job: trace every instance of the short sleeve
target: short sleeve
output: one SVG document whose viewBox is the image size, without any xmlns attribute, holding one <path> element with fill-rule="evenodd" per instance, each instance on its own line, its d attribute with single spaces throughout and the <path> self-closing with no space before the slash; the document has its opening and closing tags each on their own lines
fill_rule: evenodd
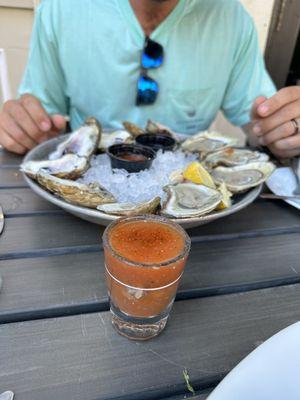
<svg viewBox="0 0 300 400">
<path fill-rule="evenodd" d="M 37 9 L 33 29 L 28 62 L 25 71 L 22 82 L 19 89 L 19 95 L 30 93 L 39 99 L 46 110 L 50 115 L 55 113 L 64 114 L 68 114 L 68 99 L 66 95 L 64 74 L 59 59 L 59 55 L 58 44 L 53 31 L 50 1 L 44 0 L 41 6 Z"/>
<path fill-rule="evenodd" d="M 250 115 L 253 103 L 257 97 L 262 96 L 270 97 L 274 95 L 276 91 L 275 86 L 270 77 L 265 67 L 263 57 L 260 51 L 257 32 L 252 19 L 247 15 L 245 18 L 246 30 L 245 28 L 234 59 L 233 66 L 231 73 L 230 78 L 222 104 L 222 110 L 226 118 L 235 125 L 240 126 L 248 124 L 251 118 Z"/>
</svg>

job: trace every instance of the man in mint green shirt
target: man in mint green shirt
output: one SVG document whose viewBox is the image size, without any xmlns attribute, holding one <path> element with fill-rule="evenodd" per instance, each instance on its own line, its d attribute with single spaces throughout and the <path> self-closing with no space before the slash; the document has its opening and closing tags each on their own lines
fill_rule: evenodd
<svg viewBox="0 0 300 400">
<path fill-rule="evenodd" d="M 72 129 L 77 128 L 87 116 L 92 115 L 99 119 L 105 128 L 120 128 L 123 119 L 144 126 L 148 118 L 163 123 L 178 132 L 190 135 L 209 127 L 220 109 L 234 125 L 250 128 L 251 116 L 255 122 L 253 132 L 260 137 L 260 143 L 267 145 L 277 156 L 284 157 L 300 154 L 300 136 L 297 128 L 300 115 L 300 88 L 289 88 L 276 94 L 276 90 L 266 70 L 259 49 L 257 35 L 253 22 L 238 0 L 43 0 L 36 14 L 29 59 L 20 91 L 20 98 L 5 105 L 0 117 L 0 143 L 10 150 L 23 153 L 38 143 L 57 134 L 65 126 L 64 115 L 70 115 Z M 137 84 L 141 74 L 141 58 L 146 36 L 163 46 L 164 58 L 162 65 L 148 71 L 148 75 L 159 84 L 158 96 L 153 104 L 136 106 Z"/>
</svg>

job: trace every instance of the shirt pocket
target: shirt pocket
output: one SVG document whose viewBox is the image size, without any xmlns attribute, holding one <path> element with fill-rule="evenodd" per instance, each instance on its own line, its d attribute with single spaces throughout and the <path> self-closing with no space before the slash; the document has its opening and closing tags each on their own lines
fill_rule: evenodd
<svg viewBox="0 0 300 400">
<path fill-rule="evenodd" d="M 189 89 L 182 90 L 176 89 L 168 89 L 168 116 L 170 120 L 173 120 L 178 132 L 188 134 L 192 134 L 202 130 L 207 130 L 215 118 L 220 106 L 216 96 L 217 92 L 214 87 L 207 87 L 209 88 Z"/>
</svg>

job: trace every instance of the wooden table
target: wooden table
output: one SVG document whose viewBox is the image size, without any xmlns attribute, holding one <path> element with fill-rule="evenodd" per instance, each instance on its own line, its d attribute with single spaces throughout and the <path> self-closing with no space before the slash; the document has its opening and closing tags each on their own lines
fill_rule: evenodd
<svg viewBox="0 0 300 400">
<path fill-rule="evenodd" d="M 1 151 L 0 156 L 0 202 L 6 215 L 5 229 L 0 239 L 0 273 L 3 278 L 3 287 L 0 295 L 0 392 L 10 389 L 16 393 L 16 400 L 73 399 L 93 400 L 98 399 L 140 400 L 157 399 L 181 400 L 189 396 L 183 377 L 184 367 L 189 371 L 192 384 L 197 393 L 196 399 L 203 399 L 236 364 L 257 346 L 276 332 L 300 319 L 300 220 L 298 211 L 282 202 L 258 201 L 245 210 L 225 219 L 188 231 L 192 239 L 192 251 L 167 328 L 159 337 L 147 342 L 132 342 L 118 335 L 111 326 L 104 276 L 103 257 L 100 241 L 103 228 L 77 219 L 37 197 L 26 185 L 18 171 L 19 158 Z"/>
</svg>

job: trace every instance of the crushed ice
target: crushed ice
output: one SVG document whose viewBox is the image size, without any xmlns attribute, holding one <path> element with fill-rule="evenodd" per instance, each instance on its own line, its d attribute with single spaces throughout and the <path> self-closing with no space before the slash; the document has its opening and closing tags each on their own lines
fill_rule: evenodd
<svg viewBox="0 0 300 400">
<path fill-rule="evenodd" d="M 98 155 L 93 157 L 90 168 L 79 181 L 87 184 L 97 182 L 114 195 L 118 202 L 128 202 L 137 204 L 141 202 L 150 200 L 157 196 L 161 197 L 164 200 L 166 196 L 163 187 L 170 183 L 168 178 L 172 172 L 178 170 L 185 169 L 189 163 L 196 160 L 197 156 L 191 154 L 187 155 L 180 150 L 172 152 L 163 152 L 160 150 L 150 169 L 135 173 L 130 174 L 126 171 L 117 169 L 112 170 L 110 164 L 109 157 L 105 154 Z"/>
</svg>

